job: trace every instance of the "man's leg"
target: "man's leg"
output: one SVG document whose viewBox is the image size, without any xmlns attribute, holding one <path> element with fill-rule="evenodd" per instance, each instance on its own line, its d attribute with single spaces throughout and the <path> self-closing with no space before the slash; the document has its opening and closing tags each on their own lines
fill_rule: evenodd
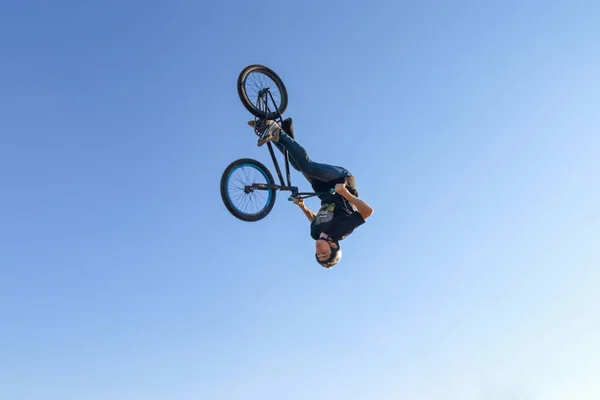
<svg viewBox="0 0 600 400">
<path fill-rule="evenodd" d="M 328 192 L 333 186 L 328 182 L 345 183 L 350 192 L 354 195 L 358 197 L 355 178 L 349 171 L 342 167 L 315 162 L 310 159 L 306 150 L 290 136 L 283 132 L 281 132 L 277 141 L 272 141 L 283 154 L 284 149 L 288 151 L 290 163 L 295 169 L 301 172 L 317 193 Z M 327 196 L 318 196 L 322 199 Z"/>
<path fill-rule="evenodd" d="M 296 170 L 301 173 L 313 188 L 314 192 L 324 192 L 328 190 L 327 188 L 322 188 L 324 182 L 320 181 L 313 177 L 309 176 L 305 173 L 299 168 L 298 164 L 291 154 L 288 153 L 290 165 Z M 285 154 L 285 150 L 283 146 L 276 142 L 272 142 L 279 150 L 283 154 Z"/>
<path fill-rule="evenodd" d="M 290 155 L 288 152 L 290 165 L 296 170 L 300 172 L 302 172 L 303 171 L 299 168 L 298 164 L 291 154 Z M 283 154 L 285 154 L 285 148 L 280 144 L 276 142 L 273 142 L 273 145 Z"/>
<path fill-rule="evenodd" d="M 295 168 L 300 171 L 308 177 L 315 178 L 321 181 L 328 182 L 334 181 L 351 176 L 350 172 L 345 169 L 345 168 L 322 163 L 318 163 L 311 160 L 306 150 L 296 141 L 284 132 L 280 132 L 278 142 L 274 142 L 280 150 L 284 149 L 288 151 L 290 158 L 294 160 Z"/>
<path fill-rule="evenodd" d="M 291 117 L 283 121 L 283 131 L 277 127 L 274 126 L 263 133 L 259 141 L 259 146 L 269 141 L 273 143 L 283 154 L 286 149 L 288 151 L 290 163 L 295 169 L 302 173 L 305 177 L 314 187 L 317 182 L 314 181 L 326 182 L 339 181 L 345 178 L 353 176 L 345 168 L 321 163 L 317 163 L 311 160 L 306 150 L 297 142 L 293 138 L 293 125 Z M 254 127 L 254 121 L 250 121 L 249 125 Z"/>
</svg>

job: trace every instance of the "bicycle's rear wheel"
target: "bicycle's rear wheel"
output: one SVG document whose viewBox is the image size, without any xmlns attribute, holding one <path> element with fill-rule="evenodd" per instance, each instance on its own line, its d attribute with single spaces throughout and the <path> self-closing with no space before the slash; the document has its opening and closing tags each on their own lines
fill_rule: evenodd
<svg viewBox="0 0 600 400">
<path fill-rule="evenodd" d="M 266 217 L 271 211 L 274 205 L 276 197 L 276 190 L 272 188 L 266 189 L 262 189 L 256 188 L 256 185 L 274 185 L 274 180 L 269 170 L 261 163 L 253 159 L 245 158 L 233 162 L 224 170 L 221 180 L 220 189 L 222 199 L 228 211 L 234 216 L 242 221 L 251 222 L 257 221 Z"/>
<path fill-rule="evenodd" d="M 258 118 L 262 119 L 273 120 L 281 116 L 286 111 L 288 104 L 288 95 L 286 87 L 280 77 L 273 71 L 267 67 L 257 64 L 246 67 L 239 75 L 237 84 L 238 92 L 241 101 L 248 111 Z"/>
</svg>

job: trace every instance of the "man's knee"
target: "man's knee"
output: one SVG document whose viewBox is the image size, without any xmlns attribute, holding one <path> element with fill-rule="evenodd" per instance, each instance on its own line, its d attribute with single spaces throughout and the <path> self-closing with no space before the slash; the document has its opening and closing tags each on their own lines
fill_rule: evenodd
<svg viewBox="0 0 600 400">
<path fill-rule="evenodd" d="M 347 188 L 350 193 L 356 197 L 360 197 L 358 196 L 358 192 L 356 188 L 356 180 L 354 176 L 350 175 L 351 176 L 346 177 L 345 182 Z"/>
</svg>

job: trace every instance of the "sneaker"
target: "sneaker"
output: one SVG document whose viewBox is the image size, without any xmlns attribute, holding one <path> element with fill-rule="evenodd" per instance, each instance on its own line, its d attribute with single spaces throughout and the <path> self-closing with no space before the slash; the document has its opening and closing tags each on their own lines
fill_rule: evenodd
<svg viewBox="0 0 600 400">
<path fill-rule="evenodd" d="M 261 146 L 268 142 L 272 141 L 276 142 L 279 140 L 279 136 L 281 131 L 281 129 L 277 123 L 270 120 L 266 122 L 267 127 L 260 136 L 258 141 L 257 146 Z"/>
<path fill-rule="evenodd" d="M 256 135 L 260 136 L 262 132 L 266 129 L 266 125 L 264 120 L 252 120 L 248 121 L 248 125 L 253 128 Z"/>
</svg>

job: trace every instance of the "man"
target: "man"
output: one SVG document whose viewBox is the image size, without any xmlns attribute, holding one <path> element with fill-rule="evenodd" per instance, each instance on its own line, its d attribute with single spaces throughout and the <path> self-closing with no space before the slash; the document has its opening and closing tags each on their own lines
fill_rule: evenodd
<svg viewBox="0 0 600 400">
<path fill-rule="evenodd" d="M 305 206 L 303 200 L 293 200 L 299 206 L 311 223 L 310 228 L 311 237 L 316 241 L 316 259 L 319 264 L 328 269 L 338 264 L 342 256 L 342 250 L 339 242 L 352 233 L 354 229 L 363 224 L 372 215 L 374 210 L 365 202 L 359 199 L 354 177 L 349 171 L 342 167 L 319 163 L 312 161 L 307 152 L 299 143 L 294 140 L 293 125 L 291 117 L 283 121 L 283 128 L 273 121 L 249 121 L 248 123 L 259 136 L 258 147 L 270 141 L 281 151 L 288 151 L 290 163 L 295 169 L 302 173 L 317 193 L 327 193 L 319 196 L 322 205 L 316 214 Z M 331 188 L 335 189 L 335 194 L 328 194 Z"/>
</svg>

